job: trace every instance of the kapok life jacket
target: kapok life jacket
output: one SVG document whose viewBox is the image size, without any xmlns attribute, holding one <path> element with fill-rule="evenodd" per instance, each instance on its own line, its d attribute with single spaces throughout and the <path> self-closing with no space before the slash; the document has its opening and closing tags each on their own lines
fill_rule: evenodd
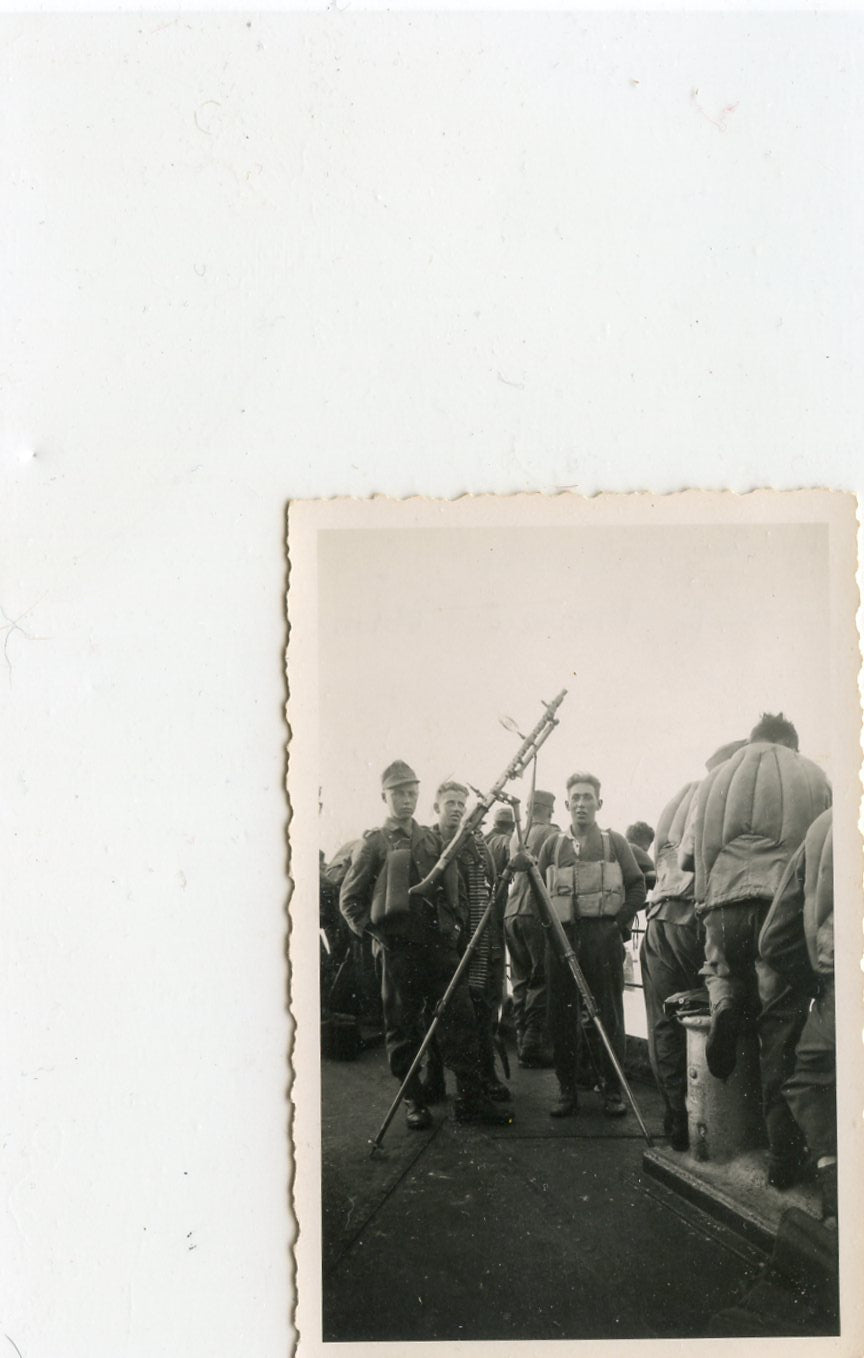
<svg viewBox="0 0 864 1358">
<path fill-rule="evenodd" d="M 699 781 L 693 781 L 681 788 L 663 810 L 657 824 L 656 841 L 656 863 L 657 879 L 646 914 L 646 920 L 656 919 L 662 922 L 684 923 L 694 919 L 694 873 L 679 867 L 678 851 Z"/>
<path fill-rule="evenodd" d="M 834 974 L 834 945 L 833 922 L 834 897 L 833 888 L 833 850 L 832 813 L 830 808 L 814 821 L 807 834 L 804 845 L 805 867 L 803 923 L 808 952 L 813 970 L 822 975 Z"/>
<path fill-rule="evenodd" d="M 749 743 L 708 775 L 696 793 L 695 841 L 696 895 L 702 913 L 725 904 L 757 898 L 773 899 L 791 855 L 800 847 L 811 824 L 831 803 L 831 790 L 826 775 L 815 763 L 780 744 L 763 741 Z"/>
<path fill-rule="evenodd" d="M 553 861 L 547 869 L 547 886 L 557 915 L 563 924 L 582 919 L 617 916 L 624 903 L 625 893 L 622 869 L 614 855 L 609 830 L 601 830 L 604 858 L 600 861 L 587 861 L 576 857 L 573 863 L 561 865 L 562 852 L 567 844 L 575 855 L 578 851 L 573 840 L 566 834 L 559 835 L 555 845 Z"/>
</svg>

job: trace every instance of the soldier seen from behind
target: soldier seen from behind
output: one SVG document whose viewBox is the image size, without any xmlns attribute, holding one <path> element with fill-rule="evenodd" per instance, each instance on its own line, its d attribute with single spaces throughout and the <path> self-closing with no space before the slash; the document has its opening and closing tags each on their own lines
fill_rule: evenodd
<svg viewBox="0 0 864 1358">
<path fill-rule="evenodd" d="M 664 1003 L 674 993 L 697 988 L 704 956 L 694 908 L 694 873 L 685 871 L 678 865 L 677 854 L 698 781 L 687 783 L 664 808 L 657 823 L 656 880 L 652 901 L 647 906 L 645 931 L 640 950 L 640 964 L 646 1013 L 650 1065 L 665 1105 L 664 1130 L 673 1149 L 683 1152 L 689 1145 L 686 1099 L 686 1032 L 675 1016 L 665 1014 Z"/>
<path fill-rule="evenodd" d="M 643 873 L 645 880 L 646 890 L 650 891 L 654 888 L 656 881 L 655 865 L 649 851 L 654 840 L 655 834 L 653 828 L 643 821 L 638 821 L 627 828 L 625 835 L 638 865 Z"/>
<path fill-rule="evenodd" d="M 803 844 L 790 861 L 771 906 L 759 939 L 760 956 L 809 1000 L 809 1011 L 796 1048 L 794 1068 L 781 1091 L 801 1131 L 820 1185 L 823 1223 L 830 1228 L 837 1228 L 837 1156 L 834 949 L 834 906 L 832 810 L 824 811 L 809 828 Z"/>
<path fill-rule="evenodd" d="M 353 856 L 340 893 L 340 910 L 355 935 L 370 933 L 379 959 L 386 1046 L 390 1069 L 400 1083 L 405 1078 L 422 1041 L 424 1024 L 450 984 L 466 941 L 467 909 L 456 863 L 452 865 L 426 898 L 410 894 L 409 888 L 425 878 L 439 858 L 440 841 L 436 831 L 419 826 L 414 818 L 419 789 L 418 777 L 404 761 L 394 761 L 382 774 L 382 796 L 389 814 L 381 827 L 366 832 Z M 459 1121 L 509 1122 L 510 1117 L 483 1095 L 475 1017 L 466 980 L 463 976 L 441 1017 L 437 1031 L 443 1061 L 457 1077 L 458 1096 L 455 1111 Z M 424 1102 L 418 1073 L 406 1092 L 406 1125 L 414 1131 L 431 1126 L 431 1116 Z"/>
<path fill-rule="evenodd" d="M 510 962 L 518 1061 L 522 1067 L 545 1068 L 554 1064 L 547 1018 L 546 929 L 542 923 L 527 874 L 522 870 L 515 874 L 505 908 L 504 927 Z M 552 793 L 535 790 L 528 806 L 529 827 L 525 847 L 536 858 L 547 838 L 561 831 L 552 821 L 555 799 Z"/>
<path fill-rule="evenodd" d="M 485 837 L 485 842 L 491 853 L 496 873 L 500 875 L 508 863 L 510 855 L 510 843 L 515 830 L 515 819 L 513 809 L 506 805 L 496 808 L 493 821 L 493 827 Z"/>
<path fill-rule="evenodd" d="M 769 1183 L 783 1189 L 796 1180 L 802 1163 L 803 1139 L 781 1093 L 782 1085 L 792 1072 L 795 1048 L 804 1020 L 804 1005 L 780 975 L 758 956 L 758 936 L 790 856 L 800 847 L 813 820 L 831 804 L 830 786 L 822 769 L 799 753 L 797 731 L 781 714 L 764 714 L 745 746 L 707 776 L 698 789 L 694 816 L 679 857 L 683 868 L 695 870 L 697 903 L 705 926 L 705 962 L 702 970 L 710 1000 L 711 1024 L 705 1052 L 709 1070 L 717 1079 L 727 1079 L 735 1067 L 738 1038 L 744 1022 L 758 1020 L 763 1111 L 769 1144 Z"/>
<path fill-rule="evenodd" d="M 572 823 L 566 832 L 552 835 L 543 842 L 538 858 L 538 869 L 546 881 L 555 908 L 577 956 L 611 1044 L 623 1068 L 625 1052 L 623 945 L 630 935 L 632 921 L 646 899 L 644 878 L 623 835 L 598 827 L 595 817 L 602 806 L 600 781 L 592 773 L 576 772 L 567 781 L 567 803 Z M 581 1001 L 570 969 L 550 946 L 547 955 L 550 1030 L 560 1093 L 550 1115 L 558 1117 L 576 1115 Z M 615 1070 L 604 1049 L 601 1055 L 604 1094 L 603 1111 L 608 1116 L 625 1116 L 627 1109 Z"/>
</svg>

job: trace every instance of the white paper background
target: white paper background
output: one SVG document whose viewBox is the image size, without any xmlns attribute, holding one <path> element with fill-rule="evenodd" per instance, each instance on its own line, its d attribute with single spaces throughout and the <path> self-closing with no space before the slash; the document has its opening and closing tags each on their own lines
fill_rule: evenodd
<svg viewBox="0 0 864 1358">
<path fill-rule="evenodd" d="M 6 867 L 2 895 L 3 1060 L 0 1064 L 0 1330 L 28 1358 L 286 1353 L 289 1292 L 286 1222 L 282 674 L 283 509 L 288 496 L 495 490 L 859 485 L 861 426 L 861 24 L 856 16 L 345 15 L 6 17 L 0 22 L 3 297 L 0 359 L 2 800 Z"/>
</svg>

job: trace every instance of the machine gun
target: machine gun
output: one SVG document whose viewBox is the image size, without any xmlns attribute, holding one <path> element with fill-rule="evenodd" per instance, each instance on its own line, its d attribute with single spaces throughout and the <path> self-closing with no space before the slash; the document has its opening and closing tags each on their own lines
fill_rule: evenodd
<svg viewBox="0 0 864 1358">
<path fill-rule="evenodd" d="M 435 865 L 421 882 L 410 887 L 409 895 L 426 895 L 438 882 L 448 866 L 456 857 L 467 840 L 479 827 L 495 802 L 510 800 L 502 795 L 507 783 L 521 776 L 530 762 L 535 760 L 540 749 L 558 723 L 555 714 L 567 693 L 565 688 L 549 703 L 544 703 L 544 714 L 531 732 L 525 737 L 515 756 L 487 793 L 480 794 L 474 807 L 463 818 L 458 829 L 443 851 Z"/>
</svg>

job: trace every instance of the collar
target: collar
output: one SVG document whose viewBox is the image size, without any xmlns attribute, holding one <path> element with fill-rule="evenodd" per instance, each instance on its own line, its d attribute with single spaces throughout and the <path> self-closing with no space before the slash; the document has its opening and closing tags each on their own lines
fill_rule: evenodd
<svg viewBox="0 0 864 1358">
<path fill-rule="evenodd" d="M 410 838 L 416 828 L 416 823 L 412 817 L 409 826 L 405 827 L 393 817 L 387 817 L 382 828 L 385 833 L 390 834 L 398 834 Z"/>
<path fill-rule="evenodd" d="M 587 846 L 590 842 L 592 837 L 592 831 L 600 838 L 601 846 L 603 842 L 603 832 L 599 826 L 596 822 L 590 827 L 584 841 L 581 842 L 576 836 L 572 823 L 567 828 L 565 834 L 570 839 L 577 857 L 581 857 L 583 846 Z"/>
</svg>

